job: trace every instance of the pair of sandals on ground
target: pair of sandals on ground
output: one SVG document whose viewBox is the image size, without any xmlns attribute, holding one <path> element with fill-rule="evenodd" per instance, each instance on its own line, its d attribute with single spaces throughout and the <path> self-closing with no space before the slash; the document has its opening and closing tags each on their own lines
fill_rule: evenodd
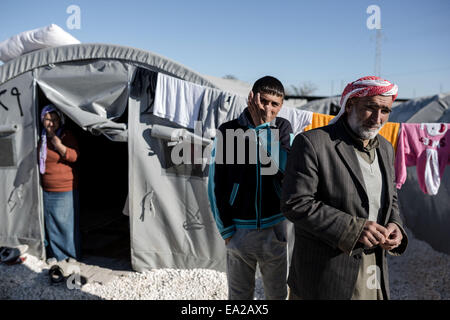
<svg viewBox="0 0 450 320">
<path fill-rule="evenodd" d="M 46 262 L 52 265 L 49 271 L 49 276 L 52 283 L 60 283 L 68 279 L 73 273 L 68 271 L 71 269 L 67 267 L 72 263 L 77 262 L 73 259 L 69 258 L 62 261 L 58 263 L 55 258 L 51 258 Z M 28 245 L 21 245 L 13 247 L 0 247 L 0 263 L 4 263 L 8 265 L 22 264 L 26 260 L 26 256 L 24 256 L 28 249 Z M 76 281 L 81 286 L 87 283 L 87 279 L 81 275 Z"/>
<path fill-rule="evenodd" d="M 68 258 L 59 262 L 57 262 L 55 258 L 50 258 L 47 263 L 52 265 L 49 270 L 49 276 L 52 283 L 60 283 L 68 280 L 73 282 L 80 287 L 87 283 L 87 278 L 79 274 L 78 277 L 73 277 L 73 279 L 69 279 L 72 275 L 76 274 L 71 270 L 74 268 L 70 268 L 71 264 L 76 263 L 76 259 Z"/>
</svg>

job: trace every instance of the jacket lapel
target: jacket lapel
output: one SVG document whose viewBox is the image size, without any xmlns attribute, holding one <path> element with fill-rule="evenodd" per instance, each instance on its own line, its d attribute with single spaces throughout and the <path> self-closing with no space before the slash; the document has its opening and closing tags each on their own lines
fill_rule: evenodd
<svg viewBox="0 0 450 320">
<path fill-rule="evenodd" d="M 348 144 L 343 141 L 339 141 L 336 145 L 336 149 L 338 153 L 348 168 L 350 173 L 354 175 L 360 186 L 364 192 L 367 199 L 367 192 L 364 181 L 361 169 L 353 146 Z"/>
<path fill-rule="evenodd" d="M 351 141 L 351 138 L 344 127 L 343 121 L 346 121 L 341 118 L 334 126 L 334 131 L 333 135 L 337 142 L 335 147 L 338 153 L 347 167 L 349 171 L 356 179 L 360 186 L 361 190 L 363 190 L 366 198 L 365 200 L 368 201 L 367 191 L 365 185 L 364 179 L 354 147 Z"/>
</svg>

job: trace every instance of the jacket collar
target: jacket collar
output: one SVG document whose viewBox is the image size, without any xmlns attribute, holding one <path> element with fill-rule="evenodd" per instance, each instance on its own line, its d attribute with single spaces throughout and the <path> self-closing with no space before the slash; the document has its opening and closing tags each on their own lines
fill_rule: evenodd
<svg viewBox="0 0 450 320">
<path fill-rule="evenodd" d="M 238 118 L 238 123 L 242 126 L 248 128 L 256 129 L 256 130 L 268 127 L 273 128 L 277 128 L 276 122 L 276 118 L 275 118 L 270 122 L 262 124 L 256 127 L 254 125 L 249 111 L 247 106 Z"/>
</svg>

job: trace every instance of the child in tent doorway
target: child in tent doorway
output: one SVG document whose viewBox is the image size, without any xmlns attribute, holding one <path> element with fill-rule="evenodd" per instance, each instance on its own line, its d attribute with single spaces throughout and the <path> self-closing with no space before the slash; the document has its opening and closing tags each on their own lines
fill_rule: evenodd
<svg viewBox="0 0 450 320">
<path fill-rule="evenodd" d="M 77 179 L 75 164 L 79 155 L 78 143 L 72 133 L 64 127 L 64 115 L 52 105 L 47 105 L 42 111 L 40 117 L 43 127 L 39 144 L 39 167 L 41 175 L 41 182 L 43 190 L 44 214 L 46 241 L 46 250 L 47 258 L 55 258 L 58 262 L 69 258 L 80 259 L 79 206 L 78 202 Z"/>
</svg>

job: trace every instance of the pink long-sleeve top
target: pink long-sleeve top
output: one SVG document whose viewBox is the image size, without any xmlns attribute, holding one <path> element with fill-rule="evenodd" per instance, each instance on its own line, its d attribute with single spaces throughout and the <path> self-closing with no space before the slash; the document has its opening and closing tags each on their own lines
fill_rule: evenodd
<svg viewBox="0 0 450 320">
<path fill-rule="evenodd" d="M 432 195 L 437 194 L 440 184 L 440 178 L 443 174 L 446 166 L 450 160 L 450 130 L 448 130 L 449 124 L 441 123 L 425 123 L 421 124 L 415 123 L 402 123 L 397 149 L 395 163 L 396 181 L 396 185 L 399 190 L 404 183 L 407 176 L 407 172 L 406 168 L 409 166 L 416 166 L 420 188 L 425 193 Z"/>
</svg>

